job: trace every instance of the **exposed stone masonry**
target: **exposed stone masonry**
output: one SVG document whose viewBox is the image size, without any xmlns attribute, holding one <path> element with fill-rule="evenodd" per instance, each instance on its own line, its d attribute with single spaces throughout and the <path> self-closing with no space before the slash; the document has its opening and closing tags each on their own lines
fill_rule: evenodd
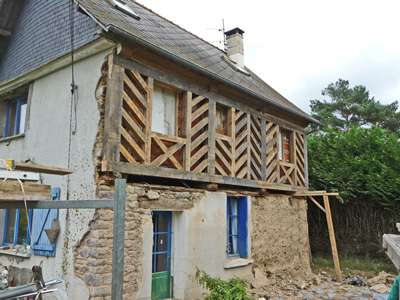
<svg viewBox="0 0 400 300">
<path fill-rule="evenodd" d="M 126 193 L 125 245 L 124 266 L 124 299 L 135 299 L 142 280 L 143 232 L 144 225 L 152 221 L 151 209 L 168 210 L 181 210 L 190 208 L 197 205 L 204 193 L 186 192 L 173 192 L 166 190 L 157 190 L 128 183 Z M 75 257 L 75 274 L 82 279 L 88 288 L 91 300 L 111 300 L 112 257 L 113 241 L 113 220 L 114 212 L 110 209 L 98 209 L 90 223 L 90 231 L 86 233 L 76 250 Z M 99 177 L 98 198 L 109 199 L 114 197 L 114 174 L 104 174 Z"/>
</svg>

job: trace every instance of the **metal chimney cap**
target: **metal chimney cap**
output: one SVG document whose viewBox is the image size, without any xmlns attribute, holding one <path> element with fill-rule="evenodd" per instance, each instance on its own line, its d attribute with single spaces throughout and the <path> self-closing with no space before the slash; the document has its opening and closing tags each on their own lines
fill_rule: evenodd
<svg viewBox="0 0 400 300">
<path fill-rule="evenodd" d="M 237 33 L 241 35 L 245 32 L 244 31 L 237 27 L 233 29 L 225 32 L 226 37 L 227 36 L 230 36 Z"/>
</svg>

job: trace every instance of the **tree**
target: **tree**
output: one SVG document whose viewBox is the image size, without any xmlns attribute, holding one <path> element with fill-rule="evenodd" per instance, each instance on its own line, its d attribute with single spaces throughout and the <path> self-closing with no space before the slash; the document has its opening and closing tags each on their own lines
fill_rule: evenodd
<svg viewBox="0 0 400 300">
<path fill-rule="evenodd" d="M 310 185 L 310 190 L 338 191 L 343 202 L 364 201 L 386 208 L 400 208 L 400 144 L 398 136 L 378 127 L 372 128 L 349 127 L 347 131 L 338 131 L 328 128 L 308 138 L 309 171 Z"/>
<path fill-rule="evenodd" d="M 382 104 L 373 97 L 371 98 L 368 91 L 365 86 L 360 85 L 350 88 L 349 81 L 340 79 L 335 83 L 331 83 L 322 91 L 322 95 L 331 97 L 329 101 L 323 100 L 311 100 L 311 108 L 312 116 L 318 120 L 326 126 L 343 131 L 348 131 L 351 126 L 372 127 L 380 127 L 388 130 L 392 132 L 398 133 L 400 128 L 400 112 L 397 112 L 399 106 L 397 101 L 387 105 Z"/>
</svg>

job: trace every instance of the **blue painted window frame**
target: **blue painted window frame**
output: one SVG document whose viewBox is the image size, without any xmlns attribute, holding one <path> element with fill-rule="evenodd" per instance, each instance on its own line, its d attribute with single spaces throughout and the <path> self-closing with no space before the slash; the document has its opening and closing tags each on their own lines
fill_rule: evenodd
<svg viewBox="0 0 400 300">
<path fill-rule="evenodd" d="M 167 270 L 169 273 L 170 269 L 171 248 L 171 229 L 172 217 L 172 213 L 167 211 L 158 211 L 151 214 L 156 215 L 167 215 L 168 217 L 168 232 L 153 232 L 153 237 L 154 249 L 152 253 L 153 258 L 154 262 L 152 272 L 153 274 L 156 273 L 157 268 L 157 264 L 156 255 L 161 254 L 167 254 Z M 157 239 L 157 235 L 161 235 L 162 234 L 167 234 L 168 238 L 168 244 L 167 251 L 158 252 L 157 249 L 157 242 L 156 244 Z M 157 223 L 155 223 L 154 225 L 156 229 L 157 227 Z"/>
<path fill-rule="evenodd" d="M 14 228 L 13 241 L 12 246 L 16 246 L 21 244 L 17 244 L 18 235 L 19 227 L 19 223 L 21 211 L 21 209 L 17 209 L 16 211 L 16 215 Z M 10 244 L 11 243 L 6 243 L 7 232 L 7 228 L 9 213 L 9 209 L 7 209 L 4 224 L 5 224 L 4 228 L 3 245 L 5 246 L 9 246 Z M 29 224 L 32 224 L 33 209 L 29 209 L 28 217 L 29 219 Z M 28 227 L 26 239 L 26 244 L 29 245 L 30 243 L 30 231 Z"/>
<path fill-rule="evenodd" d="M 246 258 L 248 255 L 247 247 L 248 227 L 248 207 L 247 202 L 248 200 L 246 196 L 238 197 L 229 196 L 227 199 L 227 258 L 235 258 L 239 257 Z M 231 253 L 230 237 L 237 237 L 238 243 L 236 252 Z M 237 204 L 237 214 L 231 214 L 231 207 L 234 202 L 238 203 Z M 231 224 L 234 218 L 237 218 L 237 227 L 234 233 Z"/>
<path fill-rule="evenodd" d="M 19 128 L 20 123 L 21 109 L 21 102 L 22 102 L 27 99 L 28 95 L 24 95 L 12 100 L 8 101 L 7 118 L 5 132 L 5 133 L 4 137 L 7 137 L 16 135 L 25 132 L 25 128 Z M 16 114 L 14 122 L 14 131 L 12 135 L 7 134 L 9 130 L 11 119 L 10 121 L 12 105 L 17 102 Z"/>
</svg>

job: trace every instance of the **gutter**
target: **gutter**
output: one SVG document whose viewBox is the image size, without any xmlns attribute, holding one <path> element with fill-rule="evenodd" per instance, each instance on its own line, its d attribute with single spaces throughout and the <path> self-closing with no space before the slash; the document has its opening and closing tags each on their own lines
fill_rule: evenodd
<svg viewBox="0 0 400 300">
<path fill-rule="evenodd" d="M 218 81 L 222 82 L 237 89 L 263 101 L 267 103 L 282 109 L 288 111 L 293 114 L 309 121 L 316 124 L 321 125 L 322 124 L 310 116 L 304 115 L 281 104 L 273 101 L 268 98 L 257 93 L 249 89 L 231 81 L 219 75 L 209 71 L 201 67 L 196 64 L 186 60 L 180 57 L 145 40 L 134 35 L 115 26 L 111 24 L 106 27 L 108 32 L 110 31 L 134 41 L 140 45 L 144 46 L 177 62 L 195 70 Z"/>
</svg>

